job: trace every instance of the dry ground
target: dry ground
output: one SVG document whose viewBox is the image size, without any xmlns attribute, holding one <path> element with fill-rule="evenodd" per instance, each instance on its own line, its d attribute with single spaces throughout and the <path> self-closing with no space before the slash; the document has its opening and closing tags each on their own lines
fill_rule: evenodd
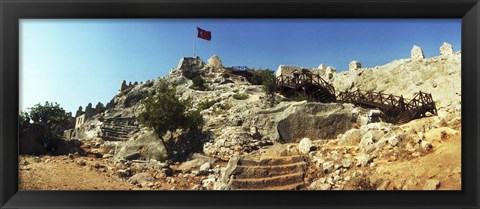
<svg viewBox="0 0 480 209">
<path fill-rule="evenodd" d="M 389 181 L 384 183 L 387 190 L 396 189 L 422 190 L 427 180 L 432 179 L 440 181 L 439 190 L 461 190 L 461 137 L 459 133 L 443 140 L 435 142 L 433 144 L 435 150 L 433 152 L 422 157 L 415 158 L 407 161 L 389 162 L 386 160 L 381 160 L 377 161 L 378 166 L 373 174 L 373 178 L 385 179 Z M 398 188 L 400 184 L 402 188 Z"/>
<path fill-rule="evenodd" d="M 109 159 L 81 157 L 75 157 L 73 160 L 66 156 L 41 156 L 39 159 L 32 156 L 20 156 L 19 189 L 22 190 L 143 190 L 151 188 L 141 188 L 127 182 L 117 176 L 114 166 Z M 375 181 L 380 188 L 388 190 L 422 190 L 427 180 L 433 179 L 440 181 L 439 190 L 461 190 L 461 135 L 459 133 L 445 139 L 432 141 L 432 144 L 434 148 L 432 152 L 425 155 L 411 159 L 400 159 L 392 162 L 387 159 L 375 159 L 375 167 L 363 168 L 354 168 L 348 172 L 352 172 L 359 170 L 367 171 L 371 181 Z M 168 177 L 165 179 L 156 179 L 156 181 L 154 189 L 165 190 L 169 190 L 174 189 L 178 190 L 191 189 L 194 185 L 199 183 L 203 179 L 184 179 L 181 174 L 176 172 L 173 177 Z M 105 166 L 103 169 L 94 168 L 96 163 Z M 79 164 L 80 160 L 87 163 L 83 166 Z M 175 170 L 175 165 L 171 167 Z M 439 133 L 431 133 L 435 135 Z M 154 172 L 151 176 L 155 176 Z"/>
</svg>

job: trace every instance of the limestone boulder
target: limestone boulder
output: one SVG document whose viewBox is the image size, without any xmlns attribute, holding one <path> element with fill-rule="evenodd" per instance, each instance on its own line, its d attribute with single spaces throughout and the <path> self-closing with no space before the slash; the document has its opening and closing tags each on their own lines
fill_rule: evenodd
<svg viewBox="0 0 480 209">
<path fill-rule="evenodd" d="M 118 144 L 116 148 L 119 151 L 114 155 L 114 159 L 117 160 L 129 158 L 132 159 L 132 156 L 135 156 L 135 159 L 149 160 L 151 159 L 160 160 L 164 160 L 167 156 L 166 150 L 162 142 L 158 136 L 153 132 L 155 131 L 150 131 L 146 130 L 136 134 L 124 143 Z"/>
<path fill-rule="evenodd" d="M 350 129 L 342 135 L 341 136 L 341 137 L 338 144 L 340 145 L 349 146 L 355 146 L 359 144 L 362 138 L 362 132 L 358 129 Z"/>
<path fill-rule="evenodd" d="M 199 175 L 207 175 L 209 172 L 210 167 L 211 169 L 211 164 L 208 162 L 206 162 L 200 166 L 199 171 Z"/>
<path fill-rule="evenodd" d="M 146 173 L 138 173 L 128 179 L 127 182 L 137 185 L 141 185 L 143 187 L 147 186 L 149 183 L 153 183 L 154 181 L 154 179 L 150 174 Z"/>
<path fill-rule="evenodd" d="M 325 178 L 321 178 L 321 179 L 315 181 L 310 184 L 307 188 L 309 190 L 330 190 L 332 186 L 328 183 L 325 180 Z"/>
<path fill-rule="evenodd" d="M 440 181 L 435 179 L 431 179 L 427 180 L 423 188 L 425 190 L 437 190 L 440 186 Z"/>
<path fill-rule="evenodd" d="M 177 169 L 183 172 L 190 172 L 201 167 L 203 165 L 207 163 L 209 164 L 213 164 L 216 160 L 215 158 L 209 157 L 198 153 L 194 153 L 191 158 L 191 159 L 181 164 Z"/>
<path fill-rule="evenodd" d="M 304 138 L 299 142 L 298 146 L 298 150 L 303 154 L 307 154 L 314 148 L 312 142 L 309 138 Z"/>
<path fill-rule="evenodd" d="M 206 64 L 199 58 L 197 56 L 196 58 L 190 57 L 186 57 L 182 59 L 181 59 L 178 65 L 177 70 L 179 70 L 182 74 L 184 76 L 189 79 L 193 79 L 195 77 L 204 73 L 204 68 Z"/>
<path fill-rule="evenodd" d="M 258 111 L 254 119 L 260 132 L 263 136 L 267 136 L 274 141 L 285 143 L 299 142 L 301 139 L 306 137 L 314 140 L 323 139 L 335 139 L 340 134 L 352 128 L 356 118 L 352 112 L 353 106 L 348 104 L 303 102 L 283 102 L 277 107 L 263 111 Z"/>
</svg>

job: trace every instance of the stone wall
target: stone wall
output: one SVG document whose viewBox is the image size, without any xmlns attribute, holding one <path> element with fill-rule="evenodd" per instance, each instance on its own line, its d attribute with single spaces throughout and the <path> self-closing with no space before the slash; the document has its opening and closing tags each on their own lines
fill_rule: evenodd
<svg viewBox="0 0 480 209">
<path fill-rule="evenodd" d="M 454 53 L 452 45 L 451 45 L 448 43 L 444 42 L 440 48 L 440 55 L 443 56 L 448 56 L 453 54 Z"/>
<path fill-rule="evenodd" d="M 119 93 L 131 88 L 139 84 L 138 82 L 134 82 L 133 85 L 131 81 L 127 84 L 125 80 L 123 80 L 118 90 Z M 143 84 L 141 81 L 140 84 Z"/>
<path fill-rule="evenodd" d="M 415 45 L 414 45 L 411 51 L 411 58 L 414 60 L 420 60 L 425 58 L 423 51 L 419 46 Z"/>
<path fill-rule="evenodd" d="M 85 114 L 81 115 L 77 117 L 76 118 L 75 129 L 79 129 L 85 122 Z"/>
<path fill-rule="evenodd" d="M 292 76 L 294 72 L 302 72 L 303 69 L 307 69 L 308 70 L 314 74 L 321 75 L 319 76 L 324 76 L 325 74 L 326 69 L 312 68 L 308 68 L 304 67 L 294 66 L 280 65 L 277 70 L 276 72 L 276 76 L 279 77 L 280 75 L 291 76 Z"/>
</svg>

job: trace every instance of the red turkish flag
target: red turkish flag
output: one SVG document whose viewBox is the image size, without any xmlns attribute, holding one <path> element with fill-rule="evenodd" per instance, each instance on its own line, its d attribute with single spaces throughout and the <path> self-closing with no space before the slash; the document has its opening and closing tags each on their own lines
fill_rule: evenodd
<svg viewBox="0 0 480 209">
<path fill-rule="evenodd" d="M 211 39 L 211 32 L 209 31 L 204 30 L 198 27 L 197 28 L 198 32 L 197 37 L 200 38 L 210 41 Z"/>
</svg>

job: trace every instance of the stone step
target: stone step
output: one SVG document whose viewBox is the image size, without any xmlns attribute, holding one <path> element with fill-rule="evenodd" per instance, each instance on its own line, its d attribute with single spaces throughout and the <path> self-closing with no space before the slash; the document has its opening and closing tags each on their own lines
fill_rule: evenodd
<svg viewBox="0 0 480 209">
<path fill-rule="evenodd" d="M 106 129 L 102 129 L 100 130 L 104 133 L 108 133 L 123 134 L 128 134 L 132 131 L 122 130 L 118 130 Z"/>
<path fill-rule="evenodd" d="M 288 174 L 278 176 L 262 178 L 237 178 L 232 180 L 231 187 L 233 189 L 259 189 L 271 187 L 279 187 L 287 185 L 295 184 L 299 184 L 304 182 L 303 177 L 304 179 L 304 172 L 298 172 L 294 173 Z"/>
<path fill-rule="evenodd" d="M 259 188 L 249 189 L 243 189 L 245 188 L 239 189 L 233 189 L 236 190 L 278 190 L 282 191 L 289 190 L 297 190 L 304 186 L 304 183 L 302 182 L 300 183 L 295 183 L 286 185 L 270 187 Z"/>
<path fill-rule="evenodd" d="M 136 126 L 118 126 L 106 125 L 102 125 L 103 128 L 116 129 L 138 129 L 138 127 Z"/>
<path fill-rule="evenodd" d="M 281 165 L 271 166 L 246 166 L 242 165 L 238 166 L 236 171 L 240 173 L 241 174 L 235 176 L 238 178 L 247 178 L 252 177 L 261 178 L 279 176 L 291 173 L 302 172 L 304 172 L 306 168 L 306 163 L 304 162 L 297 162 L 299 163 L 294 163 Z"/>
<path fill-rule="evenodd" d="M 108 133 L 102 133 L 101 132 L 100 137 L 110 137 L 125 138 L 130 138 L 130 135 L 120 134 L 110 133 L 106 134 Z"/>
<path fill-rule="evenodd" d="M 239 160 L 238 164 L 244 166 L 272 166 L 285 164 L 289 164 L 301 162 L 305 162 L 305 160 L 303 156 L 297 155 L 295 156 L 282 157 L 276 158 L 272 158 L 264 159 L 258 162 L 257 161 L 249 160 Z"/>
<path fill-rule="evenodd" d="M 112 127 L 114 128 L 110 127 L 101 127 L 101 130 L 105 130 L 109 131 L 107 130 L 114 131 L 122 131 L 129 132 L 137 130 L 140 130 L 137 128 L 128 128 Z"/>
<path fill-rule="evenodd" d="M 129 138 L 122 137 L 108 136 L 101 136 L 101 138 L 105 141 L 127 141 Z"/>
</svg>

